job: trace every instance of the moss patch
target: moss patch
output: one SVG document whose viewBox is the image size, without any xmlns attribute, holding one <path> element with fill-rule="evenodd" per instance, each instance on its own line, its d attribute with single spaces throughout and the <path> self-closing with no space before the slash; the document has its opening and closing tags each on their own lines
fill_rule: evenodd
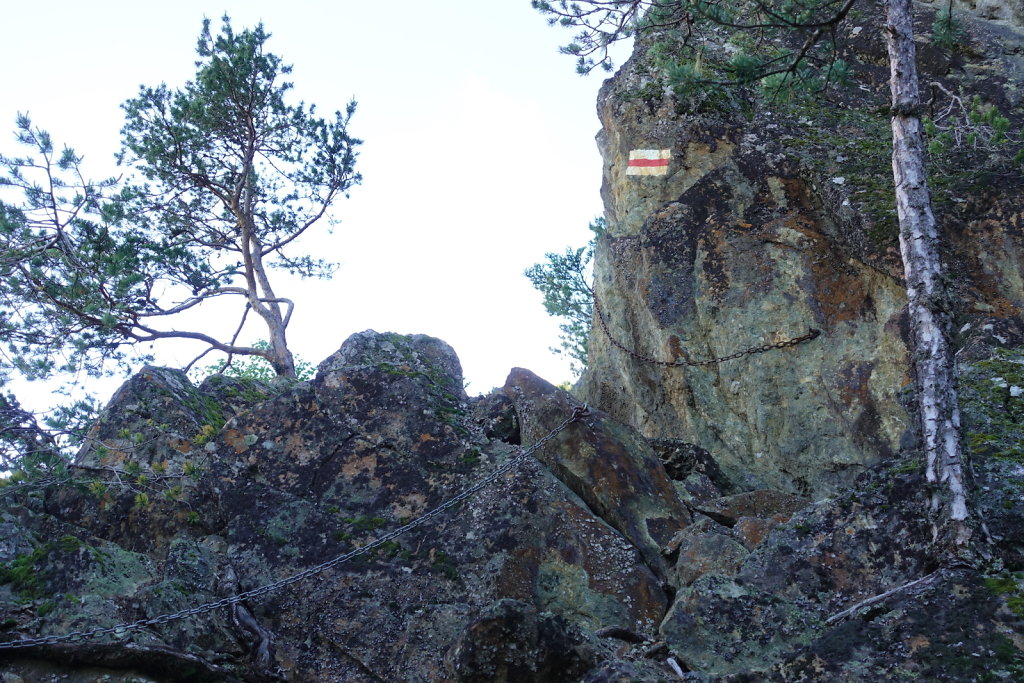
<svg viewBox="0 0 1024 683">
<path fill-rule="evenodd" d="M 9 584 L 14 592 L 24 598 L 31 599 L 38 599 L 45 595 L 45 574 L 40 565 L 48 553 L 51 547 L 48 543 L 35 548 L 32 552 L 18 555 L 8 562 L 0 564 L 0 585 Z"/>
<path fill-rule="evenodd" d="M 960 376 L 959 389 L 966 445 L 974 454 L 996 458 L 1024 464 L 1024 352 L 998 348 L 990 359 L 977 362 L 965 370 Z"/>
</svg>

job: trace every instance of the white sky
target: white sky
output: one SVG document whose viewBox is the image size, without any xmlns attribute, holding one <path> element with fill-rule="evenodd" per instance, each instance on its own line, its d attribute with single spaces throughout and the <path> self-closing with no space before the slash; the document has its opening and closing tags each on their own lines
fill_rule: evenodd
<svg viewBox="0 0 1024 683">
<path fill-rule="evenodd" d="M 549 26 L 526 0 L 255 1 L 153 2 L 119 0 L 22 2 L 4 1 L 0 14 L 0 150 L 12 155 L 15 113 L 29 111 L 34 123 L 85 156 L 86 171 L 95 178 L 111 174 L 123 118 L 119 104 L 135 95 L 140 84 L 178 87 L 194 74 L 194 49 L 204 15 L 216 21 L 227 11 L 236 30 L 262 22 L 273 35 L 267 48 L 293 66 L 294 94 L 328 115 L 354 98 L 360 103 L 349 132 L 364 140 L 357 166 L 365 181 L 334 209 L 339 226 L 303 243 L 304 249 L 342 263 L 333 280 L 278 286 L 278 293 L 298 301 L 289 336 L 293 352 L 315 364 L 337 349 L 349 334 L 366 329 L 435 335 L 450 343 L 460 356 L 472 395 L 502 384 L 511 366 L 527 367 L 556 384 L 570 377 L 567 364 L 547 350 L 557 343 L 557 322 L 548 316 L 522 271 L 549 252 L 587 241 L 587 223 L 600 213 L 601 162 L 593 138 L 599 127 L 594 110 L 601 76 L 578 77 L 572 58 L 556 53 L 569 34 Z M 169 365 L 186 363 L 191 354 L 157 356 Z M 250 340 L 267 335 L 253 323 Z"/>
</svg>

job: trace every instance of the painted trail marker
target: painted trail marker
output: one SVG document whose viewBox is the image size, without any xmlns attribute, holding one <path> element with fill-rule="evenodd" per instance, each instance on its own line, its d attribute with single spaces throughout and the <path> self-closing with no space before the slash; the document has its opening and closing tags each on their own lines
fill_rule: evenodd
<svg viewBox="0 0 1024 683">
<path fill-rule="evenodd" d="M 630 150 L 626 175 L 658 176 L 667 174 L 670 155 L 670 150 Z"/>
</svg>

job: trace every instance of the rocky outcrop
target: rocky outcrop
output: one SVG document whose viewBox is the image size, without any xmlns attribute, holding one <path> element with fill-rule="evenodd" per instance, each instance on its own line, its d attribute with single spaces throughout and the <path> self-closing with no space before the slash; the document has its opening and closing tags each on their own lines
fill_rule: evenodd
<svg viewBox="0 0 1024 683">
<path fill-rule="evenodd" d="M 140 435 L 91 442 L 66 481 L 27 481 L 0 489 L 0 641 L 110 629 L 96 636 L 0 650 L 4 681 L 389 681 L 451 681 L 884 680 L 909 676 L 939 681 L 1010 679 L 1024 672 L 1024 581 L 1024 464 L 1020 449 L 1024 359 L 1019 352 L 994 351 L 964 369 L 961 389 L 976 486 L 977 552 L 952 559 L 932 546 L 927 485 L 914 458 L 868 469 L 844 492 L 817 502 L 775 489 L 733 492 L 706 452 L 665 440 L 650 441 L 524 370 L 514 370 L 500 392 L 473 401 L 464 396 L 458 359 L 439 339 L 366 332 L 349 339 L 310 382 L 231 393 L 230 409 L 208 388 L 191 386 L 181 374 L 148 367 L 116 394 L 99 426 L 130 424 Z M 163 434 L 179 435 L 207 417 L 214 402 L 232 416 L 212 436 L 200 429 L 188 449 L 155 450 Z M 200 454 L 165 466 L 157 454 Z M 168 413 L 142 417 L 143 405 L 160 405 Z M 432 514 L 451 499 L 462 504 Z"/>
<path fill-rule="evenodd" d="M 593 324 L 589 366 L 578 389 L 585 400 L 652 437 L 688 441 L 708 451 L 730 480 L 743 489 L 774 488 L 819 498 L 850 484 L 865 468 L 896 454 L 913 439 L 913 421 L 897 392 L 912 385 L 904 319 L 905 294 L 896 241 L 888 152 L 887 71 L 878 17 L 863 15 L 841 37 L 841 50 L 855 68 L 859 87 L 834 89 L 826 101 L 766 104 L 742 90 L 677 100 L 664 86 L 643 41 L 625 67 L 603 87 L 599 99 L 607 231 L 597 244 L 594 288 L 607 325 Z M 932 180 L 956 298 L 957 325 L 965 332 L 1002 324 L 1019 331 L 1024 300 L 1024 218 L 1019 167 L 998 176 L 998 187 L 976 183 L 982 168 L 968 165 L 937 170 Z M 1003 25 L 968 22 L 971 49 L 952 56 L 925 42 L 918 48 L 936 106 L 949 100 L 939 86 L 969 102 L 975 93 L 1020 122 L 1020 88 L 1010 78 L 1018 65 L 1022 35 Z M 810 327 L 823 332 L 815 341 L 707 366 L 668 368 L 638 360 L 615 344 L 650 359 L 699 361 L 805 334 Z M 631 150 L 665 150 L 670 158 L 664 175 L 630 174 Z M 970 158 L 958 157 L 937 164 L 969 164 Z"/>
<path fill-rule="evenodd" d="M 663 576 L 666 570 L 660 551 L 675 532 L 690 523 L 690 517 L 656 455 L 635 431 L 612 421 L 595 411 L 591 411 L 577 425 L 558 434 L 549 449 L 539 452 L 538 458 L 593 510 L 641 551 L 651 568 Z M 555 429 L 573 409 L 572 398 L 527 370 L 513 369 L 505 388 L 505 394 L 513 398 L 524 438 L 530 444 Z"/>
<path fill-rule="evenodd" d="M 227 408 L 216 393 L 192 386 L 181 373 L 147 367 L 118 392 L 81 456 L 75 484 L 5 500 L 4 581 L 0 601 L 12 611 L 3 630 L 24 635 L 104 627 L 214 602 L 226 595 L 269 585 L 372 541 L 435 508 L 516 455 L 514 446 L 487 437 L 471 418 L 457 357 L 439 339 L 370 333 L 356 335 L 321 365 L 314 381 L 295 384 L 274 396 L 252 391 L 246 408 Z M 600 433 L 603 447 L 628 459 L 607 471 L 562 475 L 581 462 L 569 445 L 547 447 L 479 492 L 456 514 L 442 515 L 350 562 L 241 604 L 245 611 L 218 609 L 130 634 L 131 651 L 117 665 L 142 673 L 160 670 L 167 651 L 194 660 L 217 680 L 260 679 L 375 681 L 435 679 L 486 680 L 493 659 L 491 619 L 513 620 L 516 635 L 551 651 L 551 662 L 529 658 L 504 668 L 515 681 L 525 666 L 546 681 L 608 659 L 592 632 L 610 625 L 652 635 L 668 606 L 658 541 L 686 523 L 686 513 L 657 460 L 645 463 L 618 441 L 643 442 L 619 425 L 618 438 L 594 415 L 585 433 L 574 423 L 558 436 L 585 441 Z M 530 440 L 543 428 L 534 419 L 567 418 L 574 404 L 565 393 L 537 380 L 516 393 Z M 60 646 L 76 663 L 62 668 L 63 657 L 33 670 L 32 658 L 59 650 L 39 648 L 10 665 L 12 671 L 69 671 L 112 664 L 92 643 Z M 583 638 L 578 658 L 554 647 L 552 632 L 570 640 Z M 213 413 L 232 416 L 212 434 L 201 428 Z M 633 486 L 650 488 L 651 498 L 630 495 Z"/>
</svg>

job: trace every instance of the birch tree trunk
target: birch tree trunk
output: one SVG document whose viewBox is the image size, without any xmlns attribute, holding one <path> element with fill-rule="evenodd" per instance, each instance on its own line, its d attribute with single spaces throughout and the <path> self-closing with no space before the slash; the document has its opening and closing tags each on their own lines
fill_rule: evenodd
<svg viewBox="0 0 1024 683">
<path fill-rule="evenodd" d="M 913 26 L 912 0 L 888 0 L 886 37 L 891 73 L 893 155 L 892 159 L 899 224 L 900 246 L 905 273 L 919 409 L 926 455 L 926 477 L 933 487 L 932 505 L 957 523 L 967 518 L 967 502 L 963 479 L 959 410 L 954 379 L 953 359 L 946 334 L 950 321 L 942 284 L 936 222 L 932 211 L 925 167 Z M 958 533 L 958 543 L 964 540 L 963 533 Z"/>
</svg>

